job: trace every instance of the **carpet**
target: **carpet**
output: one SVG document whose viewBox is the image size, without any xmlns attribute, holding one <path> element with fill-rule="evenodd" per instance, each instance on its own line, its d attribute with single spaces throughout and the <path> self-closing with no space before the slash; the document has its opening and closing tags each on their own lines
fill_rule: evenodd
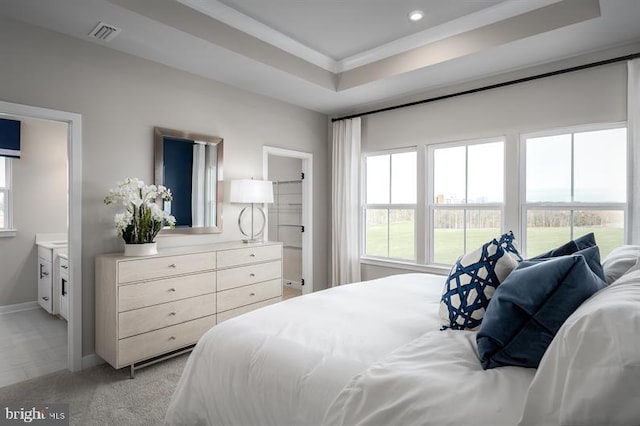
<svg viewBox="0 0 640 426">
<path fill-rule="evenodd" d="M 12 385 L 0 388 L 0 402 L 7 404 L 17 403 L 22 404 L 69 403 L 70 424 L 86 426 L 93 425 L 162 425 L 170 399 L 188 358 L 189 354 L 179 356 L 136 371 L 134 379 L 129 379 L 129 369 L 114 370 L 111 366 L 105 364 L 75 373 L 64 370 Z"/>
</svg>

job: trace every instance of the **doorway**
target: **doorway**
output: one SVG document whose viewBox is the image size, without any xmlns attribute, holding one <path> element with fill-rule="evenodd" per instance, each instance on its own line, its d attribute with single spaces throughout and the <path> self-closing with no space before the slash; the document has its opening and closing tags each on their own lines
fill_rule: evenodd
<svg viewBox="0 0 640 426">
<path fill-rule="evenodd" d="M 31 106 L 0 101 L 0 115 L 5 115 L 45 120 L 65 123 L 67 127 L 67 170 L 68 198 L 67 202 L 68 222 L 67 232 L 68 252 L 68 276 L 71 283 L 67 296 L 68 311 L 67 326 L 67 368 L 73 372 L 82 370 L 82 264 L 81 251 L 82 247 L 81 234 L 81 198 L 82 164 L 81 148 L 82 142 L 81 115 L 73 113 Z"/>
<path fill-rule="evenodd" d="M 264 147 L 263 154 L 263 178 L 273 182 L 274 202 L 267 209 L 268 225 L 266 229 L 265 239 L 282 242 L 283 246 L 283 297 L 287 298 L 309 293 L 313 291 L 312 208 L 312 154 L 303 152 L 270 147 Z"/>
</svg>

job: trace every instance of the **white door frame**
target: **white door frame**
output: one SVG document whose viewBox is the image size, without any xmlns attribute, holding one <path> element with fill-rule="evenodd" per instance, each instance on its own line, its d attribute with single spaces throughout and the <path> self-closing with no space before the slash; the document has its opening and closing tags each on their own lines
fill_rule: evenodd
<svg viewBox="0 0 640 426">
<path fill-rule="evenodd" d="M 68 177 L 69 181 L 68 208 L 68 250 L 71 286 L 69 294 L 69 317 L 67 322 L 68 360 L 67 366 L 70 371 L 75 372 L 82 369 L 82 243 L 81 235 L 82 229 L 81 205 L 82 199 L 82 118 L 80 114 L 37 107 L 0 101 L 0 114 L 6 114 L 62 122 L 68 124 Z"/>
<path fill-rule="evenodd" d="M 313 278 L 313 154 L 304 152 L 267 146 L 263 146 L 263 179 L 268 180 L 268 156 L 272 155 L 300 159 L 302 160 L 302 173 L 304 173 L 304 178 L 302 182 L 302 225 L 305 227 L 302 236 L 302 275 L 304 279 L 303 294 L 307 294 L 313 292 L 314 287 Z M 268 226 L 265 226 L 265 239 L 268 239 Z"/>
</svg>

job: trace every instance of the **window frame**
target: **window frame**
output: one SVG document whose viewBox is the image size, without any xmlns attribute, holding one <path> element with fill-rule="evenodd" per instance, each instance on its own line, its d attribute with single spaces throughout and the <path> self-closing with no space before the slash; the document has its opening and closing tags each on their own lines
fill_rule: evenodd
<svg viewBox="0 0 640 426">
<path fill-rule="evenodd" d="M 0 193 L 5 194 L 5 207 L 4 216 L 5 214 L 4 223 L 0 223 L 0 238 L 5 237 L 12 237 L 16 235 L 16 231 L 13 226 L 13 184 L 12 179 L 13 175 L 12 170 L 12 158 L 4 156 L 0 158 L 5 164 L 5 180 L 6 184 L 4 187 L 0 187 Z"/>
<path fill-rule="evenodd" d="M 417 218 L 418 210 L 418 202 L 419 194 L 418 177 L 419 173 L 418 150 L 416 146 L 407 147 L 361 153 L 361 160 L 360 221 L 360 259 L 395 263 L 418 264 L 418 234 L 417 236 L 418 222 Z M 416 153 L 416 203 L 412 204 L 395 204 L 391 203 L 392 198 L 391 193 L 393 187 L 391 177 L 393 172 L 391 166 L 389 171 L 390 175 L 389 200 L 389 204 L 367 204 L 367 158 L 376 156 L 400 154 L 409 152 Z M 366 253 L 367 235 L 367 226 L 366 215 L 368 209 L 386 209 L 389 213 L 391 209 L 400 210 L 413 210 L 414 224 L 413 230 L 414 240 L 414 258 L 410 259 L 394 258 L 396 257 L 370 255 Z M 389 241 L 389 230 L 387 230 L 387 245 Z"/>
<path fill-rule="evenodd" d="M 527 215 L 530 210 L 570 211 L 570 240 L 575 239 L 573 217 L 574 211 L 593 210 L 622 211 L 624 216 L 624 244 L 628 244 L 630 228 L 629 205 L 632 188 L 631 182 L 632 166 L 629 153 L 631 153 L 627 122 L 617 122 L 586 124 L 536 132 L 520 134 L 518 147 L 519 151 L 518 161 L 520 165 L 519 180 L 520 242 L 520 249 L 524 257 L 531 255 L 527 251 Z M 574 172 L 575 168 L 574 145 L 574 134 L 579 133 L 617 129 L 625 128 L 627 132 L 626 155 L 626 202 L 578 202 L 574 201 L 566 202 L 527 202 L 526 194 L 527 186 L 527 172 L 526 143 L 528 139 L 571 134 L 571 193 L 572 199 L 575 191 Z"/>
<path fill-rule="evenodd" d="M 507 191 L 507 151 L 506 147 L 507 139 L 505 135 L 492 137 L 478 138 L 432 144 L 427 146 L 427 155 L 425 179 L 426 198 L 425 202 L 426 206 L 427 234 L 425 251 L 426 265 L 431 266 L 452 266 L 449 264 L 435 263 L 434 258 L 435 251 L 434 246 L 434 219 L 436 210 L 462 210 L 466 214 L 466 210 L 500 210 L 500 232 L 504 232 L 505 220 L 505 210 Z M 501 203 L 474 203 L 436 204 L 434 200 L 435 194 L 435 150 L 446 148 L 465 147 L 465 201 L 468 199 L 468 146 L 501 142 L 503 150 L 503 191 Z M 463 242 L 465 246 L 463 253 L 467 251 L 466 242 L 466 215 Z"/>
</svg>

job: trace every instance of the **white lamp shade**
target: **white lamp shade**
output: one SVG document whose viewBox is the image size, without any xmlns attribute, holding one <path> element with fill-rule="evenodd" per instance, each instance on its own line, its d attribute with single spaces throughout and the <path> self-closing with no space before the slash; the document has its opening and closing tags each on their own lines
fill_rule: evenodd
<svg viewBox="0 0 640 426">
<path fill-rule="evenodd" d="M 271 181 L 247 179 L 241 179 L 239 180 L 232 180 L 230 184 L 230 203 L 273 203 L 273 186 Z"/>
</svg>

